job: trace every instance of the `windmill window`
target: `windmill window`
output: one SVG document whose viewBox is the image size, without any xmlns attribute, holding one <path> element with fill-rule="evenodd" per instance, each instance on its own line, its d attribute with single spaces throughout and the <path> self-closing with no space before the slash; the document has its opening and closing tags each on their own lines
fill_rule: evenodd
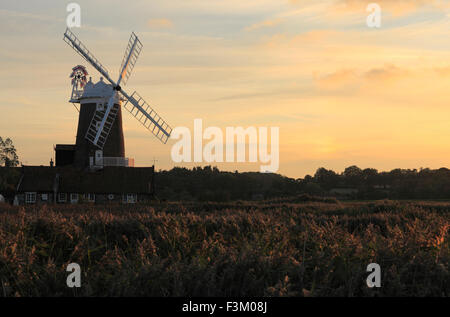
<svg viewBox="0 0 450 317">
<path fill-rule="evenodd" d="M 113 200 L 114 199 L 114 195 L 113 194 L 109 194 L 108 197 L 109 200 Z"/>
<path fill-rule="evenodd" d="M 36 192 L 28 192 L 26 193 L 25 194 L 25 201 L 27 204 L 31 204 L 36 202 Z"/>
<path fill-rule="evenodd" d="M 41 194 L 41 200 L 44 201 L 48 201 L 48 194 Z"/>
<path fill-rule="evenodd" d="M 79 199 L 79 195 L 76 193 L 71 193 L 70 195 L 70 199 L 71 203 L 77 203 Z"/>
<path fill-rule="evenodd" d="M 96 150 L 95 153 L 95 164 L 98 165 L 103 165 L 103 151 L 101 150 Z"/>
<path fill-rule="evenodd" d="M 96 110 L 99 111 L 104 111 L 104 103 L 97 103 L 97 105 Z"/>
<path fill-rule="evenodd" d="M 83 196 L 86 201 L 91 202 L 95 202 L 95 194 L 89 193 L 88 194 L 84 194 Z"/>
<path fill-rule="evenodd" d="M 67 200 L 67 194 L 65 193 L 59 193 L 58 196 L 58 202 L 66 202 Z"/>
<path fill-rule="evenodd" d="M 127 194 L 125 195 L 124 196 L 124 200 L 123 198 L 124 203 L 133 204 L 137 202 L 137 194 Z"/>
</svg>

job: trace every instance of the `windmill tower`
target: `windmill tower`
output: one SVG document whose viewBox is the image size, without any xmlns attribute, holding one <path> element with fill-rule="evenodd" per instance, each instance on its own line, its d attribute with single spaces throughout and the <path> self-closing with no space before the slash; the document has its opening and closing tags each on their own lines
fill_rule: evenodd
<svg viewBox="0 0 450 317">
<path fill-rule="evenodd" d="M 118 80 L 116 82 L 111 79 L 107 70 L 68 28 L 63 39 L 70 46 L 97 70 L 103 76 L 95 85 L 91 79 L 88 83 L 79 82 L 87 73 L 83 67 L 79 65 L 73 68 L 74 77 L 71 102 L 80 104 L 76 144 L 73 149 L 73 164 L 78 167 L 130 166 L 130 160 L 125 158 L 125 151 L 122 121 L 122 108 L 124 108 L 134 116 L 140 123 L 157 137 L 161 142 L 166 143 L 171 133 L 172 129 L 145 101 L 136 91 L 130 96 L 124 91 L 120 85 L 125 85 L 132 71 L 143 46 L 136 35 L 132 33 L 121 64 Z M 80 87 L 84 88 L 81 92 Z M 126 102 L 123 106 L 122 101 Z"/>
<path fill-rule="evenodd" d="M 115 119 L 111 122 L 108 121 L 109 133 L 102 147 L 94 145 L 86 136 L 90 133 L 89 129 L 92 129 L 91 125 L 95 125 L 95 129 L 97 130 L 107 107 L 108 100 L 112 92 L 112 86 L 105 83 L 101 77 L 100 81 L 95 84 L 91 80 L 87 82 L 83 93 L 79 99 L 80 107 L 76 140 L 76 149 L 74 157 L 74 165 L 79 167 L 112 165 L 129 166 L 125 158 L 125 147 L 122 120 L 121 102 L 118 98 L 114 98 L 113 114 Z M 109 159 L 109 162 L 104 162 Z"/>
</svg>

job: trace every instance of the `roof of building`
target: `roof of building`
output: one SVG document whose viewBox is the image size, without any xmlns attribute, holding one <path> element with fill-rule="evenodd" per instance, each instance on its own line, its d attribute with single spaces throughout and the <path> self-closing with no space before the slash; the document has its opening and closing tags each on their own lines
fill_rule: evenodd
<svg viewBox="0 0 450 317">
<path fill-rule="evenodd" d="M 89 80 L 86 84 L 82 95 L 80 99 L 80 100 L 86 98 L 104 98 L 108 97 L 108 98 L 112 95 L 113 91 L 113 87 L 112 85 L 105 82 L 104 81 L 102 77 L 101 76 L 100 81 L 94 84 L 91 78 Z M 115 101 L 116 103 L 117 101 L 117 96 Z"/>
<path fill-rule="evenodd" d="M 76 146 L 75 144 L 56 144 L 55 149 L 56 150 L 67 150 L 74 151 Z"/>
<path fill-rule="evenodd" d="M 80 193 L 115 194 L 131 193 L 140 194 L 150 194 L 152 190 L 153 167 L 138 167 L 134 168 L 128 167 L 104 167 L 103 169 L 94 171 L 86 170 L 81 170 L 71 166 L 59 167 L 29 166 L 23 166 L 22 170 L 23 176 L 18 186 L 18 192 L 51 192 Z"/>
</svg>

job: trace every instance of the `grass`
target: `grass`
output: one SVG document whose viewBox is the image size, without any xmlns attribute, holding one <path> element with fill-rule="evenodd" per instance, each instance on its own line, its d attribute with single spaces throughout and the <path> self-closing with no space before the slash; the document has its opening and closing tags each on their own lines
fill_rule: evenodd
<svg viewBox="0 0 450 317">
<path fill-rule="evenodd" d="M 450 202 L 403 202 L 389 201 L 344 203 L 331 200 L 308 202 L 300 202 L 287 199 L 258 202 L 210 203 L 168 203 L 152 206 L 138 205 L 128 206 L 60 205 L 17 207 L 0 204 L 0 296 L 450 296 L 449 258 Z M 366 266 L 373 261 L 381 266 L 381 288 L 369 289 L 366 284 Z M 82 288 L 67 288 L 67 264 L 77 262 L 82 268 Z"/>
</svg>

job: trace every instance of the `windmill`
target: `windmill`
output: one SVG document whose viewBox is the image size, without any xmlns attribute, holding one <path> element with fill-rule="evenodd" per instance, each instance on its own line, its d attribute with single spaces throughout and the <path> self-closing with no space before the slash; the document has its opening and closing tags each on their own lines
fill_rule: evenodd
<svg viewBox="0 0 450 317">
<path fill-rule="evenodd" d="M 121 65 L 118 79 L 116 82 L 112 80 L 107 70 L 99 61 L 81 42 L 67 27 L 63 40 L 96 69 L 103 77 L 101 81 L 105 78 L 111 85 L 102 83 L 101 87 L 106 94 L 105 103 L 92 108 L 91 104 L 89 108 L 84 110 L 81 103 L 77 137 L 77 149 L 75 155 L 75 162 L 81 162 L 79 165 L 85 164 L 87 158 L 92 151 L 91 147 L 95 148 L 96 152 L 109 151 L 111 157 L 124 157 L 123 133 L 120 101 L 125 101 L 123 107 L 131 114 L 146 128 L 163 143 L 165 144 L 170 136 L 172 129 L 149 105 L 135 90 L 130 96 L 123 90 L 121 86 L 126 84 L 135 65 L 142 48 L 142 44 L 134 33 L 131 34 Z M 81 140 L 82 136 L 92 146 L 88 148 L 85 143 Z M 85 92 L 88 87 L 94 86 L 90 81 L 85 86 Z"/>
</svg>

